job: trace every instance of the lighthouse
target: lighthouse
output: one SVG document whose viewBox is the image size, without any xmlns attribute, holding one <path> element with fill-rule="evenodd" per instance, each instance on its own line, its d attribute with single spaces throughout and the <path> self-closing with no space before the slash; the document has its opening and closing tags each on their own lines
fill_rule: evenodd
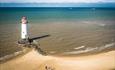
<svg viewBox="0 0 115 70">
<path fill-rule="evenodd" d="M 21 22 L 21 39 L 19 40 L 18 41 L 19 46 L 31 48 L 31 47 L 35 48 L 38 52 L 44 55 L 46 55 L 46 51 L 45 53 L 41 48 L 38 47 L 35 40 L 38 39 L 45 38 L 43 37 L 48 37 L 49 35 L 40 36 L 40 37 L 29 38 L 28 33 L 27 29 L 28 31 L 27 27 L 28 21 L 27 22 L 27 17 L 23 16 L 25 17 L 22 17 Z"/>
<path fill-rule="evenodd" d="M 21 22 L 21 39 L 27 39 L 28 37 L 27 28 L 27 24 L 28 22 L 26 17 L 24 17 L 26 16 L 22 17 Z"/>
<path fill-rule="evenodd" d="M 30 44 L 31 43 L 31 39 L 30 41 L 28 34 L 27 23 L 28 25 L 27 17 L 23 16 L 21 20 L 21 40 L 18 41 L 18 44 Z"/>
<path fill-rule="evenodd" d="M 50 35 L 46 35 L 38 37 L 29 38 L 28 34 L 28 30 L 27 25 L 28 25 L 27 16 L 26 18 L 25 16 L 21 18 L 21 38 L 22 39 L 18 40 L 18 44 L 27 45 L 32 45 L 33 41 L 35 43 L 35 40 L 38 39 L 45 38 L 43 37 L 48 37 Z M 34 44 L 34 45 L 35 45 L 36 44 Z"/>
</svg>

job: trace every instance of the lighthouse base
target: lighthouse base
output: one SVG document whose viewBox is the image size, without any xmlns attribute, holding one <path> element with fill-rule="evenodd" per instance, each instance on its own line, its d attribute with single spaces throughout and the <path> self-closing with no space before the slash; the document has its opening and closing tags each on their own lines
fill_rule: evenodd
<svg viewBox="0 0 115 70">
<path fill-rule="evenodd" d="M 26 39 L 22 39 L 18 41 L 18 44 L 31 44 L 31 40 L 28 38 Z"/>
<path fill-rule="evenodd" d="M 27 38 L 29 39 L 22 39 L 18 41 L 18 44 L 22 47 L 29 48 L 33 48 L 41 54 L 46 56 L 47 55 L 46 52 L 43 51 L 38 45 L 33 43 L 31 39 Z"/>
</svg>

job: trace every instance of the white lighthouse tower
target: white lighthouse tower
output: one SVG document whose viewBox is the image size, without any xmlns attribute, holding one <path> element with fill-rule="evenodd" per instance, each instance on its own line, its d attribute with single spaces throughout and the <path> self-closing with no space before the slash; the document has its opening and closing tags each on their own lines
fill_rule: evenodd
<svg viewBox="0 0 115 70">
<path fill-rule="evenodd" d="M 21 38 L 18 42 L 19 46 L 31 48 L 31 47 L 35 48 L 38 52 L 44 55 L 46 55 L 46 52 L 42 51 L 42 49 L 38 47 L 36 41 L 34 40 L 42 38 L 49 36 L 50 35 L 45 35 L 40 37 L 30 38 L 29 39 L 28 35 L 27 31 L 28 33 L 27 29 L 28 31 L 27 26 L 28 22 L 26 17 L 24 17 L 26 16 L 22 17 L 21 22 Z"/>
<path fill-rule="evenodd" d="M 26 17 L 24 17 L 26 16 L 22 17 L 21 22 L 21 39 L 27 39 L 28 38 L 27 29 L 27 24 L 28 22 Z"/>
</svg>

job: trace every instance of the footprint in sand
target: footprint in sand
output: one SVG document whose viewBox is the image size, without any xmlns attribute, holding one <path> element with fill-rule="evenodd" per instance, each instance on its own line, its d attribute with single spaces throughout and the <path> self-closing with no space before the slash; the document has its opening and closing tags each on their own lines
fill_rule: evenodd
<svg viewBox="0 0 115 70">
<path fill-rule="evenodd" d="M 50 66 L 45 66 L 45 70 L 54 70 L 56 69 Z"/>
</svg>

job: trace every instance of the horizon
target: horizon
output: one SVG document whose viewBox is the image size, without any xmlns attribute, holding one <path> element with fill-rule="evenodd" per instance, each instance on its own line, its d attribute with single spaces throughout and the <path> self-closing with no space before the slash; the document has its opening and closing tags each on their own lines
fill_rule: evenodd
<svg viewBox="0 0 115 70">
<path fill-rule="evenodd" d="M 99 3 L 100 2 L 105 3 L 109 3 L 114 2 L 115 4 L 115 0 L 0 0 L 0 3 Z"/>
<path fill-rule="evenodd" d="M 110 3 L 102 3 L 98 2 L 100 3 L 0 3 L 0 7 L 110 7 L 115 8 L 115 3 L 114 2 Z"/>
</svg>

